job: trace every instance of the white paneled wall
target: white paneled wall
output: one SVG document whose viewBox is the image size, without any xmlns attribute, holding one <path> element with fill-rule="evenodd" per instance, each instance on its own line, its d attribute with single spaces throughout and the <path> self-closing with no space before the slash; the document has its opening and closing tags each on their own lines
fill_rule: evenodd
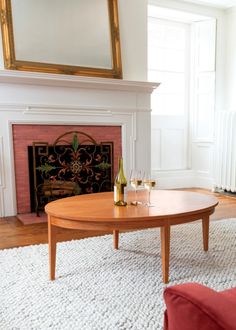
<svg viewBox="0 0 236 330">
<path fill-rule="evenodd" d="M 163 167 L 169 170 L 183 169 L 186 165 L 186 151 L 184 147 L 185 144 L 184 131 L 183 129 L 167 129 L 163 131 L 162 136 L 163 144 L 167 146 L 168 146 L 169 150 L 165 150 L 167 151 L 162 155 L 162 163 Z M 171 151 L 175 151 L 174 153 Z"/>
<path fill-rule="evenodd" d="M 186 128 L 181 118 L 173 116 L 161 116 L 153 115 L 152 118 L 152 170 L 156 171 L 165 170 L 182 170 L 187 168 L 187 164 L 188 160 L 187 158 L 186 133 L 187 135 Z M 175 125 L 173 125 L 173 120 L 175 121 Z"/>
</svg>

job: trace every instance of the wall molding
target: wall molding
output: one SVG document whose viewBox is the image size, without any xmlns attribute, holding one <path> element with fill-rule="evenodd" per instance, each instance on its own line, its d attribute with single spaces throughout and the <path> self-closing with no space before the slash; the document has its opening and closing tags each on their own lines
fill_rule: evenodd
<svg viewBox="0 0 236 330">
<path fill-rule="evenodd" d="M 157 186 L 161 189 L 166 189 L 185 188 L 190 188 L 194 187 L 195 179 L 196 181 L 196 176 L 195 171 L 185 169 L 187 170 L 165 171 L 153 171 L 154 176 L 157 180 Z"/>
<path fill-rule="evenodd" d="M 87 105 L 81 106 L 74 106 L 72 105 L 64 106 L 56 104 L 52 105 L 53 104 L 28 104 L 20 103 L 22 104 L 8 103 L 0 103 L 0 111 L 11 111 L 24 112 L 24 114 L 40 114 L 43 112 L 46 114 L 55 113 L 67 115 L 81 114 L 102 115 L 110 115 L 118 113 L 121 114 L 126 114 L 136 112 L 143 112 L 147 113 L 152 111 L 150 107 L 144 108 L 137 108 L 131 107 L 123 108 L 125 107 L 103 106 L 85 106 Z"/>
<path fill-rule="evenodd" d="M 193 188 L 203 188 L 211 190 L 213 186 L 213 178 L 211 177 L 209 172 L 197 171 L 195 171 L 191 169 L 187 170 L 173 171 L 153 171 L 153 173 L 157 181 L 157 187 L 161 189 L 170 189 Z"/>
</svg>

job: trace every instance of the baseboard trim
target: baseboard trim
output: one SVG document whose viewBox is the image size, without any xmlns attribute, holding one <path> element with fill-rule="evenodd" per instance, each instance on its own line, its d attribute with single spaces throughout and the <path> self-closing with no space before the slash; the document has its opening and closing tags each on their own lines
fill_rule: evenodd
<svg viewBox="0 0 236 330">
<path fill-rule="evenodd" d="M 161 189 L 167 189 L 188 188 L 197 188 L 212 189 L 213 185 L 213 179 L 208 177 L 204 177 L 197 174 L 195 171 L 191 170 L 186 170 L 184 171 L 154 171 L 153 173 L 157 181 L 157 186 Z"/>
</svg>

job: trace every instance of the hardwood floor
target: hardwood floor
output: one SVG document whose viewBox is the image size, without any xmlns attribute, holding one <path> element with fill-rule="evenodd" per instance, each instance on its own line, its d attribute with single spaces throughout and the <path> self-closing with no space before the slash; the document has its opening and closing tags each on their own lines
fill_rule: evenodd
<svg viewBox="0 0 236 330">
<path fill-rule="evenodd" d="M 24 225 L 15 217 L 9 217 L 5 218 L 0 218 L 0 249 L 10 248 L 29 245 L 35 244 L 46 243 L 48 242 L 47 235 L 47 224 L 45 223 L 30 225 Z M 202 189 L 184 189 L 187 190 L 194 191 L 207 194 L 212 194 L 216 196 L 219 200 L 219 204 L 216 208 L 215 213 L 211 217 L 212 220 L 216 220 L 226 218 L 236 218 L 236 198 L 234 197 L 223 195 L 216 193 L 212 193 L 206 190 Z M 58 229 L 58 241 L 65 241 L 75 239 L 79 239 L 87 237 L 96 236 L 106 234 L 105 232 L 97 232 L 73 230 Z"/>
</svg>

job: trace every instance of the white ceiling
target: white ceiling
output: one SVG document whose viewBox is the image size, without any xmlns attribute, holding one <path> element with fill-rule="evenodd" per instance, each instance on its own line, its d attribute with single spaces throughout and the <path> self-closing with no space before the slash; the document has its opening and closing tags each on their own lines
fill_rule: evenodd
<svg viewBox="0 0 236 330">
<path fill-rule="evenodd" d="M 236 0 L 198 0 L 185 0 L 183 1 L 194 3 L 203 5 L 212 6 L 219 8 L 227 8 L 231 7 L 236 6 Z"/>
</svg>

